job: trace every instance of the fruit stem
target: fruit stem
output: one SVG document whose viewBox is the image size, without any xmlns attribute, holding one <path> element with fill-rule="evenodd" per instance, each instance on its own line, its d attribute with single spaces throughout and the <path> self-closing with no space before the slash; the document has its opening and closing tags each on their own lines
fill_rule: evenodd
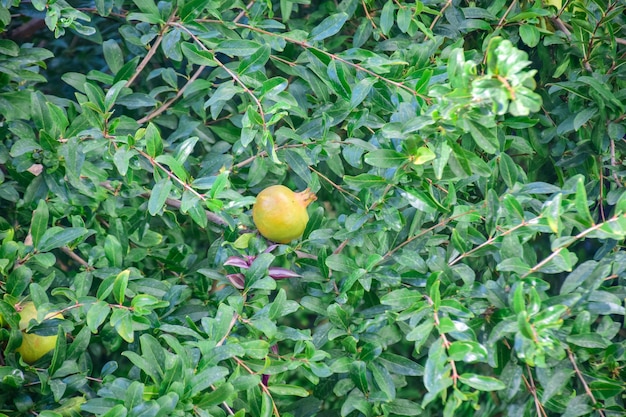
<svg viewBox="0 0 626 417">
<path fill-rule="evenodd" d="M 296 197 L 298 202 L 304 207 L 306 207 L 311 203 L 317 199 L 317 197 L 314 193 L 310 191 L 310 187 L 304 190 L 304 191 L 296 193 Z"/>
</svg>

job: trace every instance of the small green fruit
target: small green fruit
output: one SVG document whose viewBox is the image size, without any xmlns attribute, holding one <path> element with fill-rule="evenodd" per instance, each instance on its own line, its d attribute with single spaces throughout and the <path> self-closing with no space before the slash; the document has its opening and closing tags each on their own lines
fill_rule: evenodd
<svg viewBox="0 0 626 417">
<path fill-rule="evenodd" d="M 26 332 L 26 330 L 31 319 L 37 319 L 37 310 L 32 302 L 27 302 L 21 305 L 19 328 L 22 332 L 22 343 L 20 347 L 16 349 L 26 363 L 32 364 L 49 352 L 55 348 L 58 336 L 43 336 Z M 58 318 L 64 318 L 61 314 L 49 313 L 45 319 Z"/>
<path fill-rule="evenodd" d="M 288 243 L 302 236 L 309 218 L 306 208 L 312 202 L 316 200 L 316 196 L 308 189 L 298 193 L 295 193 L 287 187 L 280 185 L 275 185 L 264 189 L 258 194 L 252 210 L 253 220 L 261 235 L 270 240 L 279 243 Z"/>
</svg>

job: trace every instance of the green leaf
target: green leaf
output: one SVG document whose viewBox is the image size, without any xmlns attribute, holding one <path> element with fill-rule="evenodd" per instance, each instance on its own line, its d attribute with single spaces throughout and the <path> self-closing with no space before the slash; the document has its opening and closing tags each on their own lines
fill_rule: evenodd
<svg viewBox="0 0 626 417">
<path fill-rule="evenodd" d="M 377 82 L 376 78 L 371 77 L 369 78 L 365 78 L 361 80 L 352 88 L 352 92 L 350 100 L 350 107 L 353 109 L 360 105 L 367 97 L 371 90 L 373 85 Z"/>
<path fill-rule="evenodd" d="M 361 392 L 366 393 L 369 391 L 369 387 L 367 379 L 367 375 L 366 366 L 365 362 L 358 360 L 351 363 L 349 373 L 351 379 L 356 386 Z"/>
<path fill-rule="evenodd" d="M 401 288 L 393 291 L 389 293 L 382 296 L 380 300 L 381 304 L 390 306 L 394 309 L 400 310 L 404 310 L 409 308 L 416 304 L 424 299 L 423 295 L 419 292 L 405 288 Z"/>
<path fill-rule="evenodd" d="M 589 209 L 589 205 L 586 191 L 583 178 L 578 176 L 578 180 L 576 184 L 575 204 L 577 212 L 577 218 L 582 222 L 584 226 L 588 228 L 592 226 L 594 222 Z"/>
<path fill-rule="evenodd" d="M 309 397 L 309 392 L 305 389 L 301 387 L 296 385 L 282 384 L 271 384 L 267 387 L 273 394 L 278 395 L 292 396 L 305 397 Z"/>
<path fill-rule="evenodd" d="M 436 159 L 436 154 L 427 147 L 424 146 L 417 149 L 416 153 L 411 158 L 412 163 L 415 165 L 422 165 L 432 160 Z"/>
<path fill-rule="evenodd" d="M 526 45 L 533 48 L 539 44 L 540 38 L 540 34 L 539 30 L 535 25 L 529 24 L 522 24 L 519 28 L 519 33 L 522 40 Z"/>
<path fill-rule="evenodd" d="M 523 259 L 517 257 L 509 258 L 499 263 L 496 267 L 497 270 L 503 272 L 514 272 L 519 275 L 523 275 L 530 271 L 531 268 Z"/>
<path fill-rule="evenodd" d="M 382 404 L 382 408 L 388 413 L 400 416 L 417 416 L 422 414 L 423 410 L 419 404 L 406 399 L 398 398 L 390 402 Z"/>
<path fill-rule="evenodd" d="M 468 373 L 466 373 L 459 376 L 459 381 L 463 383 L 468 385 L 473 388 L 482 391 L 492 391 L 505 389 L 506 387 L 504 383 L 497 379 L 492 377 Z"/>
<path fill-rule="evenodd" d="M 253 53 L 241 61 L 237 70 L 239 74 L 245 75 L 248 71 L 249 72 L 255 71 L 265 66 L 271 55 L 271 49 L 266 45 L 259 45 L 258 49 Z"/>
<path fill-rule="evenodd" d="M 526 311 L 526 302 L 524 292 L 524 282 L 520 280 L 516 285 L 513 295 L 513 313 L 518 314 Z"/>
<path fill-rule="evenodd" d="M 478 146 L 486 152 L 490 154 L 495 154 L 499 147 L 496 135 L 493 129 L 488 128 L 477 122 L 469 118 L 465 120 L 465 125 L 467 129 Z"/>
<path fill-rule="evenodd" d="M 413 12 L 412 7 L 406 6 L 399 8 L 397 15 L 397 21 L 398 27 L 403 33 L 407 33 L 409 29 L 413 16 Z"/>
<path fill-rule="evenodd" d="M 162 154 L 163 150 L 163 143 L 158 129 L 153 123 L 149 123 L 147 128 L 145 130 L 146 150 L 149 155 L 154 158 L 155 157 Z"/>
<path fill-rule="evenodd" d="M 328 316 L 331 322 L 336 326 L 342 329 L 347 330 L 350 324 L 348 315 L 342 307 L 338 304 L 332 304 L 327 307 Z"/>
<path fill-rule="evenodd" d="M 230 56 L 247 57 L 252 55 L 260 49 L 261 45 L 256 42 L 248 40 L 224 40 L 219 43 L 215 48 L 215 52 L 220 52 L 226 55 Z"/>
<path fill-rule="evenodd" d="M 121 245 L 119 241 L 115 236 L 111 235 L 107 235 L 104 242 L 104 249 L 105 255 L 110 264 L 115 267 L 121 268 L 123 261 L 123 250 Z"/>
<path fill-rule="evenodd" d="M 541 398 L 542 402 L 546 403 L 555 395 L 561 393 L 564 387 L 569 383 L 572 376 L 574 372 L 570 369 L 558 368 L 560 369 L 556 369 L 544 387 L 544 391 Z"/>
<path fill-rule="evenodd" d="M 111 310 L 109 304 L 104 301 L 99 300 L 89 306 L 86 317 L 87 321 L 87 325 L 91 332 L 95 334 L 98 333 L 99 327 L 103 324 Z"/>
<path fill-rule="evenodd" d="M 345 255 L 339 254 L 334 254 L 326 257 L 326 264 L 331 270 L 349 273 L 353 271 L 358 268 L 358 267 L 354 260 L 349 257 Z"/>
<path fill-rule="evenodd" d="M 435 311 L 439 310 L 441 303 L 440 282 L 441 284 L 440 280 L 435 280 L 431 285 L 429 291 L 430 298 L 430 302 Z"/>
<path fill-rule="evenodd" d="M 12 40 L 6 39 L 1 39 L 0 42 L 0 54 L 16 57 L 19 55 L 19 51 L 20 49 L 18 45 L 14 42 Z"/>
<path fill-rule="evenodd" d="M 134 333 L 133 328 L 132 315 L 130 311 L 126 309 L 120 308 L 116 308 L 111 315 L 110 320 L 110 324 L 114 327 L 117 332 L 126 342 L 131 343 L 134 341 Z"/>
<path fill-rule="evenodd" d="M 504 182 L 509 188 L 513 188 L 517 180 L 518 176 L 517 166 L 511 157 L 505 153 L 501 153 L 499 163 L 500 170 L 500 174 Z"/>
<path fill-rule="evenodd" d="M 117 274 L 113 284 L 113 295 L 118 304 L 122 305 L 124 302 L 126 294 L 126 291 L 130 274 L 130 270 L 127 269 Z"/>
<path fill-rule="evenodd" d="M 270 346 L 268 342 L 263 340 L 251 340 L 253 341 L 242 342 L 241 345 L 244 349 L 246 355 L 252 358 L 257 359 L 264 359 L 268 356 Z"/>
<path fill-rule="evenodd" d="M 616 395 L 620 395 L 623 391 L 623 386 L 615 381 L 606 379 L 596 380 L 590 382 L 589 386 L 593 393 L 595 397 L 602 400 L 609 399 L 616 396 Z"/>
<path fill-rule="evenodd" d="M 150 14 L 157 16 L 159 16 L 159 10 L 153 0 L 133 0 L 133 1 L 139 8 L 143 13 Z"/>
<path fill-rule="evenodd" d="M 38 247 L 42 237 L 46 231 L 48 225 L 49 217 L 49 212 L 48 207 L 45 200 L 41 199 L 38 203 L 37 208 L 33 212 L 30 232 L 32 237 L 33 245 L 36 247 Z"/>
<path fill-rule="evenodd" d="M 482 345 L 476 342 L 470 341 L 456 341 L 451 343 L 448 352 L 451 359 L 457 361 L 463 361 L 468 363 L 479 362 L 486 362 L 488 356 L 487 349 Z"/>
<path fill-rule="evenodd" d="M 128 411 L 123 405 L 119 404 L 118 404 L 108 410 L 106 413 L 102 414 L 102 417 L 126 417 L 128 412 Z"/>
<path fill-rule="evenodd" d="M 383 7 L 380 18 L 380 24 L 381 30 L 383 34 L 388 35 L 394 23 L 395 4 L 392 0 L 388 0 Z"/>
<path fill-rule="evenodd" d="M 384 352 L 378 357 L 378 362 L 384 365 L 390 373 L 394 374 L 410 376 L 419 376 L 423 375 L 423 367 L 410 359 L 390 352 Z"/>
<path fill-rule="evenodd" d="M 23 293 L 28 287 L 30 283 L 33 276 L 33 273 L 31 269 L 27 267 L 22 265 L 15 268 L 9 275 L 6 281 L 6 292 L 14 297 L 20 297 Z"/>
<path fill-rule="evenodd" d="M 148 212 L 153 216 L 157 215 L 163 207 L 168 197 L 173 185 L 169 178 L 163 178 L 156 183 L 153 188 L 148 202 Z"/>
<path fill-rule="evenodd" d="M 102 43 L 103 51 L 105 60 L 110 69 L 113 74 L 117 74 L 122 68 L 124 64 L 124 58 L 122 50 L 116 40 L 110 39 Z"/>
<path fill-rule="evenodd" d="M 605 349 L 610 346 L 611 342 L 597 333 L 589 333 L 585 334 L 568 335 L 566 339 L 568 343 L 585 348 Z"/>
<path fill-rule="evenodd" d="M 39 244 L 36 248 L 41 252 L 46 252 L 68 245 L 74 241 L 84 237 L 91 232 L 83 227 L 69 227 L 65 228 L 54 226 L 45 231 L 40 239 Z"/>
<path fill-rule="evenodd" d="M 417 209 L 426 213 L 433 213 L 437 211 L 438 207 L 437 203 L 429 196 L 421 190 L 413 189 L 408 189 L 401 192 L 400 193 L 401 196 L 408 201 L 410 205 Z"/>
<path fill-rule="evenodd" d="M 217 66 L 213 53 L 200 49 L 194 44 L 185 42 L 181 44 L 181 49 L 183 53 L 188 60 L 194 64 L 213 67 L 213 66 Z"/>
<path fill-rule="evenodd" d="M 209 367 L 194 375 L 190 383 L 192 388 L 190 395 L 194 396 L 203 391 L 207 389 L 212 385 L 217 383 L 219 381 L 228 376 L 229 372 L 228 369 L 220 366 L 216 366 L 212 367 Z"/>
<path fill-rule="evenodd" d="M 387 182 L 384 178 L 375 175 L 369 174 L 360 174 L 356 176 L 350 176 L 348 175 L 344 176 L 344 182 L 350 186 L 358 189 L 370 187 L 380 186 L 384 186 Z"/>
<path fill-rule="evenodd" d="M 105 108 L 110 111 L 113 107 L 118 97 L 121 92 L 125 87 L 126 81 L 122 80 L 115 83 L 107 92 L 104 100 Z"/>
<path fill-rule="evenodd" d="M 587 108 L 578 112 L 574 118 L 573 125 L 573 130 L 577 131 L 584 125 L 593 117 L 599 112 L 596 108 Z"/>
<path fill-rule="evenodd" d="M 165 165 L 169 167 L 172 171 L 176 177 L 183 181 L 187 181 L 188 177 L 188 173 L 182 164 L 176 159 L 172 156 L 168 154 L 163 154 L 156 157 L 155 161 Z"/>
<path fill-rule="evenodd" d="M 393 150 L 380 149 L 367 153 L 364 159 L 366 163 L 372 166 L 380 168 L 393 168 L 401 166 L 408 158 L 403 154 Z"/>
<path fill-rule="evenodd" d="M 347 20 L 349 16 L 345 12 L 342 12 L 331 15 L 323 20 L 320 24 L 313 29 L 310 34 L 310 39 L 313 41 L 320 41 L 336 34 L 342 28 L 344 24 Z"/>
</svg>

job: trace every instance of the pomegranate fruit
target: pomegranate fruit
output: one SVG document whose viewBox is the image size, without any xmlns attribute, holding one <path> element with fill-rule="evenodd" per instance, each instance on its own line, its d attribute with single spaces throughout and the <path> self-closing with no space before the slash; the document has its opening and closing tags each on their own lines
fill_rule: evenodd
<svg viewBox="0 0 626 417">
<path fill-rule="evenodd" d="M 307 211 L 307 206 L 312 202 L 316 200 L 316 196 L 308 189 L 301 192 L 297 193 L 282 185 L 275 185 L 266 188 L 258 194 L 252 210 L 253 220 L 261 235 L 270 240 L 279 243 L 288 243 L 302 236 L 309 218 Z"/>
<path fill-rule="evenodd" d="M 21 306 L 19 327 L 22 332 L 22 343 L 20 347 L 15 350 L 20 353 L 24 362 L 31 364 L 35 362 L 49 352 L 55 348 L 58 336 L 43 336 L 32 333 L 27 333 L 26 330 L 31 319 L 37 320 L 37 310 L 32 302 L 26 302 Z M 51 313 L 46 316 L 46 319 L 57 318 L 63 318 L 62 314 L 58 314 Z"/>
</svg>

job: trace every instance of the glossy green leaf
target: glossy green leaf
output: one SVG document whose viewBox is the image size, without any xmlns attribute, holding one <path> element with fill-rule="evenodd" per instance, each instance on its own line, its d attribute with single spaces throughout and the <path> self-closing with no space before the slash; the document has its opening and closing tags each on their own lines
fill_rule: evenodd
<svg viewBox="0 0 626 417">
<path fill-rule="evenodd" d="M 326 18 L 317 26 L 311 31 L 310 36 L 312 41 L 320 41 L 336 34 L 342 27 L 347 20 L 349 16 L 345 13 L 342 12 L 331 15 Z"/>
<path fill-rule="evenodd" d="M 156 126 L 152 123 L 150 123 L 145 131 L 146 148 L 147 154 L 154 158 L 159 155 L 163 152 L 163 145 L 162 141 L 161 136 Z"/>
<path fill-rule="evenodd" d="M 505 388 L 505 386 L 502 382 L 497 379 L 492 377 L 466 373 L 459 376 L 459 381 L 470 386 L 471 387 L 481 391 L 490 391 L 501 390 Z"/>
<path fill-rule="evenodd" d="M 128 286 L 128 283 L 130 274 L 130 270 L 127 269 L 117 274 L 113 284 L 113 295 L 118 304 L 123 304 L 125 299 L 126 290 Z"/>
<path fill-rule="evenodd" d="M 38 247 L 42 237 L 46 231 L 48 225 L 49 217 L 49 212 L 48 207 L 45 200 L 41 199 L 39 202 L 36 209 L 33 212 L 31 227 L 30 233 L 31 233 L 33 245 L 36 247 Z"/>
<path fill-rule="evenodd" d="M 309 396 L 309 392 L 305 389 L 301 387 L 296 385 L 282 384 L 273 384 L 268 386 L 268 388 L 272 394 L 279 395 L 290 396 L 305 397 Z"/>
<path fill-rule="evenodd" d="M 260 45 L 254 41 L 244 40 L 226 40 L 219 43 L 215 50 L 216 51 L 224 54 L 230 56 L 241 56 L 246 57 L 251 55 L 258 51 Z"/>
<path fill-rule="evenodd" d="M 41 237 L 37 249 L 42 252 L 50 251 L 67 245 L 86 236 L 89 232 L 88 230 L 82 227 L 71 227 L 65 228 L 54 226 L 45 231 Z"/>
<path fill-rule="evenodd" d="M 169 178 L 163 178 L 156 183 L 153 188 L 148 202 L 148 212 L 153 216 L 157 215 L 161 210 L 165 204 L 173 185 Z"/>
<path fill-rule="evenodd" d="M 104 322 L 108 316 L 111 310 L 109 304 L 103 301 L 97 301 L 89 306 L 86 317 L 87 321 L 87 325 L 93 334 L 97 333 L 99 328 Z"/>
</svg>

